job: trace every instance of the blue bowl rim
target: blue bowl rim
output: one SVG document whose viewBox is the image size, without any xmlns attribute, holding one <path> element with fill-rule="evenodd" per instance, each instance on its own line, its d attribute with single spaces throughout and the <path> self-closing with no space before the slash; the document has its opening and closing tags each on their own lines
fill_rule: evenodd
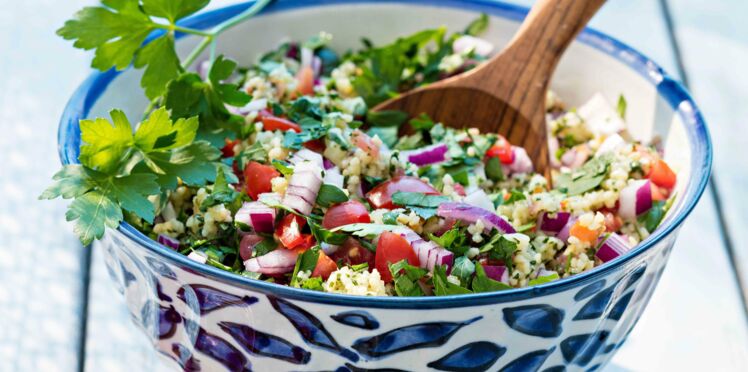
<svg viewBox="0 0 748 372">
<path fill-rule="evenodd" d="M 657 88 L 658 93 L 684 121 L 688 131 L 690 145 L 695 149 L 692 158 L 693 171 L 685 195 L 687 199 L 675 215 L 670 216 L 658 230 L 628 254 L 588 271 L 560 280 L 536 286 L 496 292 L 435 297 L 367 297 L 310 291 L 247 278 L 193 261 L 178 253 L 159 244 L 125 222 L 116 229 L 128 238 L 163 258 L 190 271 L 202 274 L 224 283 L 246 287 L 259 292 L 304 301 L 345 306 L 380 308 L 424 309 L 468 307 L 508 302 L 549 295 L 587 284 L 599 279 L 617 269 L 654 246 L 677 229 L 694 208 L 707 185 L 712 165 L 712 147 L 710 135 L 700 111 L 683 85 L 671 77 L 652 60 L 625 44 L 594 29 L 587 28 L 577 37 L 579 41 L 613 57 L 637 72 Z M 80 143 L 79 120 L 85 118 L 96 101 L 119 72 L 111 70 L 104 72 L 95 71 L 78 87 L 66 106 L 60 121 L 58 136 L 58 152 L 63 164 L 78 164 L 77 157 Z M 493 0 L 438 0 L 426 2 L 417 0 L 320 0 L 315 1 L 277 0 L 264 9 L 260 15 L 309 7 L 357 3 L 396 3 L 453 8 L 487 13 L 491 15 L 521 22 L 529 8 Z M 203 29 L 209 27 L 245 9 L 255 1 L 251 1 L 198 14 L 181 21 L 182 25 Z"/>
</svg>

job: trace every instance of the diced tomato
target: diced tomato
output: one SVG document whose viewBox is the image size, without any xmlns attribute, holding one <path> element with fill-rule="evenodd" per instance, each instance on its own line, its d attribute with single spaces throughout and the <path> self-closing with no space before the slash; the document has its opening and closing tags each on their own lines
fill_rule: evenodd
<svg viewBox="0 0 748 372">
<path fill-rule="evenodd" d="M 320 139 L 314 139 L 316 140 L 309 141 L 304 143 L 303 146 L 311 150 L 319 153 L 323 153 L 325 151 L 326 147 L 324 140 Z"/>
<path fill-rule="evenodd" d="M 364 263 L 368 264 L 370 268 L 374 268 L 374 253 L 364 247 L 357 238 L 349 237 L 344 241 L 343 245 L 331 254 L 331 258 L 346 265 L 356 265 Z"/>
<path fill-rule="evenodd" d="M 317 244 L 315 239 L 313 235 L 311 234 L 302 234 L 302 242 L 294 249 L 300 249 L 302 252 L 307 250 L 313 247 Z"/>
<path fill-rule="evenodd" d="M 231 140 L 227 138 L 226 137 L 224 146 L 221 150 L 222 154 L 224 158 L 227 158 L 235 156 L 234 149 L 234 148 L 240 141 L 239 139 Z"/>
<path fill-rule="evenodd" d="M 503 137 L 504 136 L 499 135 L 497 140 L 495 144 L 486 152 L 486 157 L 498 157 L 502 164 L 511 164 L 514 159 L 512 148 L 510 142 Z"/>
<path fill-rule="evenodd" d="M 462 184 L 457 183 L 453 186 L 454 188 L 456 193 L 461 196 L 466 196 L 466 193 L 464 188 L 462 185 Z"/>
<path fill-rule="evenodd" d="M 277 117 L 273 116 L 263 116 L 261 120 L 262 120 L 264 130 L 273 131 L 277 130 L 284 131 L 292 130 L 297 133 L 301 133 L 301 127 L 297 124 L 287 119 Z"/>
<path fill-rule="evenodd" d="M 244 175 L 247 194 L 254 200 L 258 199 L 259 194 L 270 192 L 272 191 L 271 179 L 280 176 L 280 174 L 273 166 L 261 164 L 257 162 L 251 161 L 246 166 L 244 170 Z"/>
<path fill-rule="evenodd" d="M 311 274 L 311 277 L 322 277 L 322 279 L 327 280 L 331 273 L 338 269 L 337 264 L 320 249 L 318 260 L 316 265 L 314 269 Z"/>
<path fill-rule="evenodd" d="M 668 196 L 669 198 L 669 193 L 667 189 L 662 188 L 658 186 L 653 182 L 651 182 L 652 199 L 655 201 L 662 201 L 667 200 Z"/>
<path fill-rule="evenodd" d="M 354 223 L 369 223 L 371 220 L 367 209 L 361 202 L 353 200 L 337 204 L 330 207 L 325 214 L 321 225 L 326 229 L 331 229 L 336 227 Z"/>
<path fill-rule="evenodd" d="M 356 129 L 351 135 L 351 139 L 354 144 L 359 148 L 374 158 L 379 158 L 379 146 L 373 142 L 372 138 L 362 131 Z"/>
<path fill-rule="evenodd" d="M 404 176 L 391 179 L 380 184 L 375 187 L 366 194 L 367 199 L 374 209 L 382 208 L 391 209 L 397 208 L 392 202 L 392 195 L 399 191 L 406 192 L 417 192 L 429 195 L 437 195 L 440 193 L 431 186 L 418 178 L 410 176 Z"/>
<path fill-rule="evenodd" d="M 601 211 L 605 217 L 606 232 L 616 232 L 621 228 L 623 224 L 623 220 L 614 212 L 605 210 L 605 211 L 601 210 Z"/>
<path fill-rule="evenodd" d="M 306 235 L 301 233 L 302 228 L 306 225 L 306 220 L 303 218 L 294 214 L 287 214 L 281 221 L 276 228 L 275 235 L 284 247 L 291 249 L 296 248 L 308 241 L 309 239 Z"/>
<path fill-rule="evenodd" d="M 383 232 L 379 239 L 377 246 L 375 260 L 375 267 L 379 272 L 383 280 L 389 284 L 393 279 L 389 269 L 389 265 L 400 261 L 404 259 L 411 265 L 415 266 L 419 266 L 420 262 L 414 251 L 406 239 L 399 235 L 391 232 Z"/>
<path fill-rule="evenodd" d="M 296 91 L 302 95 L 312 95 L 314 92 L 314 73 L 313 69 L 309 66 L 303 66 L 298 72 L 296 76 L 297 84 Z"/>
<path fill-rule="evenodd" d="M 658 160 L 651 165 L 648 177 L 652 182 L 658 186 L 670 189 L 674 187 L 676 183 L 677 177 L 676 175 L 664 160 Z"/>
<path fill-rule="evenodd" d="M 594 245 L 596 243 L 598 236 L 598 232 L 581 225 L 578 221 L 570 228 L 570 235 L 575 237 L 581 241 L 589 243 L 590 245 Z"/>
</svg>

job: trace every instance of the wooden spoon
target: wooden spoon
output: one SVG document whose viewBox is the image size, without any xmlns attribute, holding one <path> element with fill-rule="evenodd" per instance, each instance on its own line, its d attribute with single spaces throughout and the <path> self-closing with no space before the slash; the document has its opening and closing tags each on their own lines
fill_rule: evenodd
<svg viewBox="0 0 748 372">
<path fill-rule="evenodd" d="M 536 171 L 549 177 L 549 162 L 545 108 L 546 93 L 552 73 L 566 48 L 606 0 L 538 0 L 516 34 L 503 51 L 478 67 L 467 72 L 406 93 L 376 106 L 374 110 L 401 110 L 413 117 L 425 112 L 434 120 L 455 128 L 478 127 L 482 132 L 503 134 L 512 144 L 524 147 L 533 161 Z"/>
</svg>

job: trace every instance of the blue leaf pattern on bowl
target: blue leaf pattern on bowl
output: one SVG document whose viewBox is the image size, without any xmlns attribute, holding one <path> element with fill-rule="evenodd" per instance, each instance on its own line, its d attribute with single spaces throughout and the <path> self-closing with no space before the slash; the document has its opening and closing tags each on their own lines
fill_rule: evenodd
<svg viewBox="0 0 748 372">
<path fill-rule="evenodd" d="M 167 339 L 173 336 L 177 330 L 178 324 L 182 322 L 182 317 L 175 309 L 171 304 L 169 307 L 159 306 L 159 318 L 158 323 L 159 335 L 159 339 Z"/>
<path fill-rule="evenodd" d="M 574 301 L 580 301 L 589 297 L 600 291 L 604 287 L 606 283 L 605 279 L 602 279 L 591 284 L 581 289 L 574 297 Z"/>
<path fill-rule="evenodd" d="M 195 359 L 189 349 L 183 345 L 179 343 L 173 343 L 171 349 L 175 356 L 173 359 L 179 364 L 183 371 L 188 372 L 196 372 L 201 371 L 201 368 L 199 360 Z"/>
<path fill-rule="evenodd" d="M 545 304 L 539 304 L 537 305 L 528 305 L 503 309 L 503 313 L 504 319 L 508 326 L 517 331 L 529 335 L 541 337 L 556 337 L 562 333 L 562 322 L 564 318 L 564 311 Z"/>
<path fill-rule="evenodd" d="M 335 315 L 331 315 L 331 318 L 339 323 L 350 326 L 363 329 L 369 330 L 373 330 L 379 328 L 379 323 L 369 312 L 361 310 L 354 310 L 340 313 Z"/>
<path fill-rule="evenodd" d="M 195 294 L 199 308 L 200 314 L 206 314 L 218 309 L 230 306 L 249 306 L 259 301 L 256 297 L 246 296 L 242 297 L 230 294 L 210 286 L 198 284 L 186 285 L 180 288 L 177 293 L 177 297 L 183 301 L 188 302 L 186 291 L 190 291 Z"/>
<path fill-rule="evenodd" d="M 258 355 L 283 360 L 296 364 L 305 364 L 310 361 L 311 353 L 279 337 L 258 331 L 246 325 L 229 322 L 221 322 L 217 325 L 232 337 L 249 352 Z"/>
<path fill-rule="evenodd" d="M 547 350 L 538 350 L 523 355 L 504 366 L 499 372 L 537 372 L 545 361 L 555 349 L 555 346 Z"/>
<path fill-rule="evenodd" d="M 237 349 L 227 341 L 215 335 L 210 334 L 202 328 L 199 329 L 195 343 L 195 349 L 213 358 L 231 371 L 251 371 L 251 364 L 241 351 Z"/>
<path fill-rule="evenodd" d="M 460 347 L 452 351 L 445 356 L 438 360 L 430 363 L 427 366 L 438 370 L 459 372 L 480 371 L 484 371 L 491 367 L 506 351 L 506 348 L 491 342 L 485 341 L 470 343 Z"/>
<path fill-rule="evenodd" d="M 610 303 L 614 288 L 614 286 L 610 286 L 610 287 L 596 294 L 583 306 L 573 319 L 574 320 L 578 320 L 597 319 L 604 313 L 606 306 Z"/>
<path fill-rule="evenodd" d="M 612 308 L 608 316 L 609 319 L 620 320 L 626 309 L 632 297 L 634 292 L 629 292 L 629 293 L 621 297 Z"/>
<path fill-rule="evenodd" d="M 356 363 L 360 357 L 353 351 L 346 349 L 339 345 L 332 335 L 328 332 L 322 323 L 312 314 L 289 302 L 273 296 L 268 296 L 268 299 L 275 310 L 288 319 L 291 324 L 296 328 L 304 340 L 309 344 L 331 351 L 344 357 Z"/>
<path fill-rule="evenodd" d="M 563 358 L 568 362 L 583 366 L 587 365 L 598 353 L 609 336 L 609 332 L 605 331 L 601 331 L 591 334 L 576 335 L 569 337 L 561 342 L 561 350 Z"/>
<path fill-rule="evenodd" d="M 377 358 L 408 350 L 420 348 L 439 346 L 444 344 L 459 330 L 463 327 L 483 318 L 479 316 L 464 322 L 433 322 L 417 324 L 398 328 L 373 337 L 365 338 L 357 340 L 352 347 L 363 355 L 372 358 Z"/>
</svg>

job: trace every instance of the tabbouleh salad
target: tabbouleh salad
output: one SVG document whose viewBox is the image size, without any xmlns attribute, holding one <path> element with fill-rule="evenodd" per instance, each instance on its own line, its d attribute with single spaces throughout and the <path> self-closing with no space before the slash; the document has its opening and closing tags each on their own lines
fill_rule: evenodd
<svg viewBox="0 0 748 372">
<path fill-rule="evenodd" d="M 621 96 L 615 108 L 599 94 L 577 109 L 567 108 L 561 99 L 549 91 L 547 101 L 553 187 L 537 172 L 526 152 L 495 133 L 481 133 L 475 128 L 455 129 L 422 115 L 411 119 L 397 111 L 371 112 L 371 107 L 401 92 L 469 70 L 486 59 L 495 47 L 478 36 L 487 27 L 485 15 L 460 32 L 449 35 L 443 28 L 422 31 L 379 47 L 364 39 L 362 50 L 340 54 L 327 46 L 333 36 L 321 33 L 304 42 L 286 42 L 261 57 L 257 63 L 243 69 L 223 56 L 200 64 L 196 72 L 182 71 L 156 94 L 147 116 L 134 132 L 123 112 L 112 110 L 112 119 L 82 120 L 81 165 L 67 165 L 43 197 L 76 197 L 68 213 L 83 241 L 88 243 L 124 220 L 158 242 L 198 262 L 250 278 L 323 292 L 377 296 L 424 296 L 489 292 L 536 285 L 584 272 L 626 253 L 657 228 L 673 199 L 676 175 L 663 159 L 657 143 L 634 142 L 625 127 L 626 100 Z M 102 206 L 104 216 L 92 216 L 87 211 L 92 202 Z M 397 134 L 408 125 L 411 135 Z"/>
</svg>

